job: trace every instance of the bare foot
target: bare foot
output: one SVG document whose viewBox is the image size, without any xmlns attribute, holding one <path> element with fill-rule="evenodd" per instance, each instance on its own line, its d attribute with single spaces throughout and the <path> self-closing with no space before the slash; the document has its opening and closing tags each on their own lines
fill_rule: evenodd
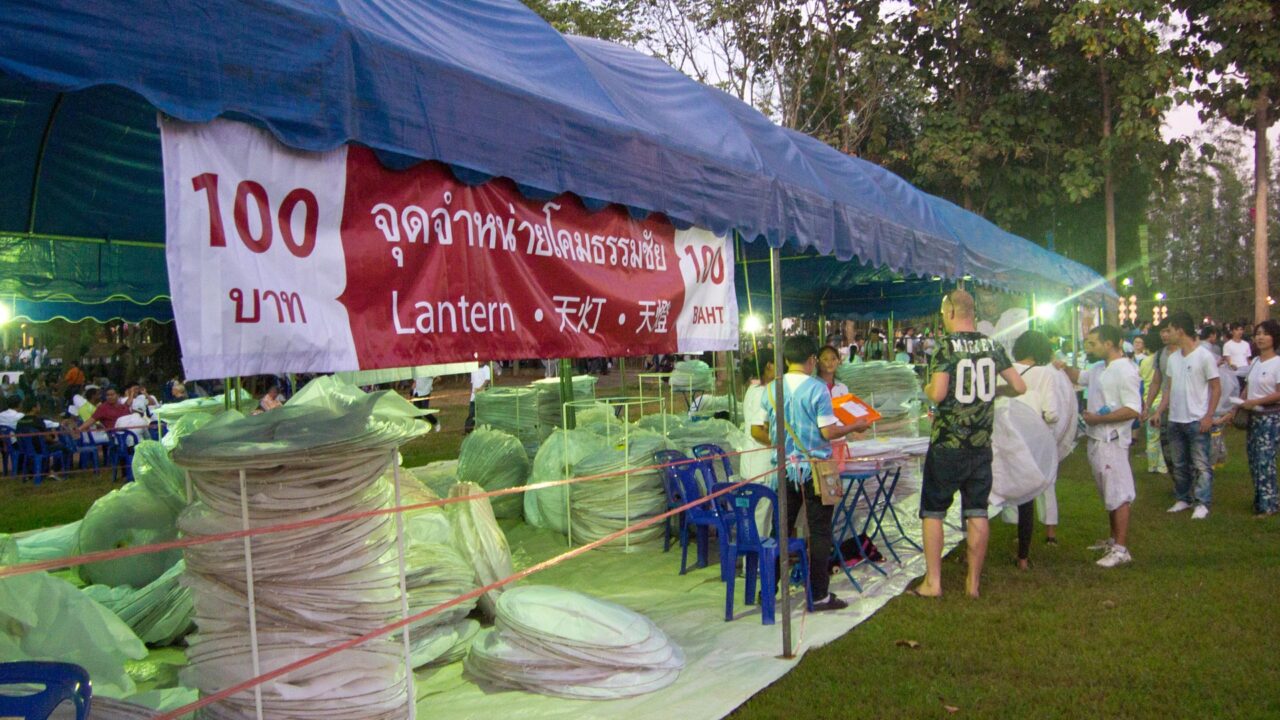
<svg viewBox="0 0 1280 720">
<path fill-rule="evenodd" d="M 929 586 L 925 583 L 922 583 L 914 588 L 906 590 L 907 594 L 919 597 L 933 598 L 937 598 L 941 597 L 942 593 L 940 589 L 936 589 Z"/>
<path fill-rule="evenodd" d="M 1029 560 L 1025 558 L 1018 558 L 1017 561 L 1017 566 L 1019 570 L 1025 571 L 1029 571 Z"/>
<path fill-rule="evenodd" d="M 972 585 L 967 579 L 965 585 L 966 591 L 966 595 L 973 599 L 978 599 L 980 596 L 979 588 L 975 585 Z"/>
</svg>

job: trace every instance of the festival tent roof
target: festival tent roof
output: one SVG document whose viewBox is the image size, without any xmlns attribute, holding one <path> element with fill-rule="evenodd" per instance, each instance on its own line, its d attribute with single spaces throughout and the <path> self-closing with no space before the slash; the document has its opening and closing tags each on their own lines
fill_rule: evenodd
<svg viewBox="0 0 1280 720">
<path fill-rule="evenodd" d="M 163 243 L 163 204 L 155 110 L 192 122 L 225 116 L 258 124 L 295 149 L 325 150 L 347 142 L 368 145 L 393 167 L 428 158 L 447 163 L 466 181 L 509 176 L 530 196 L 572 191 L 593 208 L 611 202 L 668 215 L 673 221 L 794 246 L 897 270 L 958 278 L 966 274 L 1010 290 L 1037 284 L 1061 284 L 1066 274 L 1051 267 L 1055 255 L 1034 271 L 977 261 L 1010 257 L 1005 249 L 983 253 L 971 248 L 1011 241 L 975 218 L 962 242 L 952 223 L 904 180 L 803 135 L 780 128 L 735 98 L 695 82 L 657 60 L 609 42 L 562 36 L 516 0 L 315 2 L 210 0 L 136 4 L 119 0 L 11 0 L 0 5 L 0 182 L 0 293 L 43 299 L 150 301 L 168 295 L 162 257 L 143 243 Z M 60 237 L 94 238 L 98 245 L 76 246 Z"/>
</svg>

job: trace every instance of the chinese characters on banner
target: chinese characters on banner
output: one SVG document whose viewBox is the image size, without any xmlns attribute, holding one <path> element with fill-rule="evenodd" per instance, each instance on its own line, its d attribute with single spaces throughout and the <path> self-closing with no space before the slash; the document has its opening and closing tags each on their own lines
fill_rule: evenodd
<svg viewBox="0 0 1280 720">
<path fill-rule="evenodd" d="M 526 199 L 509 180 L 496 179 L 479 186 L 462 184 L 440 163 L 424 162 L 402 172 L 385 168 L 366 148 L 346 147 L 320 154 L 287 149 L 264 131 L 227 120 L 192 125 L 164 119 L 161 124 L 164 159 L 168 268 L 185 372 L 193 379 L 281 372 L 322 372 L 385 368 L 478 359 L 609 356 L 734 349 L 737 345 L 738 316 L 734 291 L 732 244 L 700 228 L 680 231 L 658 214 L 638 221 L 617 205 L 591 213 L 571 194 L 544 201 Z"/>
</svg>

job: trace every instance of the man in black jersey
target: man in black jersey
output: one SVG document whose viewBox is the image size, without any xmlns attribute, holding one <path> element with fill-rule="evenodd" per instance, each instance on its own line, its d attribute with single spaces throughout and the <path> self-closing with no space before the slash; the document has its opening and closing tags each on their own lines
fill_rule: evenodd
<svg viewBox="0 0 1280 720">
<path fill-rule="evenodd" d="M 963 515 L 965 519 L 968 568 L 965 591 L 972 597 L 978 597 L 981 572 L 988 544 L 988 500 L 992 482 L 992 455 L 991 444 L 998 376 L 1007 382 L 998 392 L 1016 397 L 1026 391 L 1025 383 L 1010 362 L 1002 345 L 976 331 L 974 298 L 966 291 L 957 289 L 944 298 L 941 310 L 947 335 L 939 341 L 932 363 L 932 372 L 923 392 L 937 406 L 928 453 L 924 465 L 920 509 L 927 566 L 926 578 L 913 592 L 919 596 L 941 596 L 941 553 L 943 542 L 943 521 L 957 491 L 961 493 Z"/>
</svg>

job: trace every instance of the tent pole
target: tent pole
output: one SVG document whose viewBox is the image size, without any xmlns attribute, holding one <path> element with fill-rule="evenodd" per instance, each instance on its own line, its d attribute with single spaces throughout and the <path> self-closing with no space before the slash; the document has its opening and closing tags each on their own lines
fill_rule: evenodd
<svg viewBox="0 0 1280 720">
<path fill-rule="evenodd" d="M 827 345 L 827 334 L 826 299 L 820 300 L 820 312 L 818 320 L 818 343 L 820 347 Z"/>
<path fill-rule="evenodd" d="M 224 388 L 224 411 L 229 411 L 231 408 L 231 377 L 225 377 L 223 386 Z"/>
<path fill-rule="evenodd" d="M 775 433 L 779 536 L 778 540 L 780 567 L 778 579 L 782 588 L 781 601 L 783 658 L 793 658 L 791 630 L 790 583 L 789 538 L 787 497 L 788 491 L 786 471 L 784 382 L 785 368 L 783 353 L 780 257 L 780 250 L 771 247 L 771 293 L 773 316 L 774 359 L 776 371 L 775 390 Z"/>
<path fill-rule="evenodd" d="M 886 339 L 884 351 L 884 357 L 888 359 L 895 356 L 894 351 L 894 313 L 891 309 L 887 322 L 887 326 Z"/>
<path fill-rule="evenodd" d="M 570 359 L 562 358 L 559 362 L 559 380 L 562 410 L 564 416 L 565 430 L 576 429 L 576 417 L 575 408 L 571 405 L 565 405 L 575 400 L 574 390 L 572 382 L 572 372 Z"/>
<path fill-rule="evenodd" d="M 738 377 L 736 369 L 738 365 L 737 360 L 738 352 L 735 350 L 729 350 L 727 361 L 729 376 L 730 417 L 735 424 L 739 422 L 738 401 Z"/>
</svg>

